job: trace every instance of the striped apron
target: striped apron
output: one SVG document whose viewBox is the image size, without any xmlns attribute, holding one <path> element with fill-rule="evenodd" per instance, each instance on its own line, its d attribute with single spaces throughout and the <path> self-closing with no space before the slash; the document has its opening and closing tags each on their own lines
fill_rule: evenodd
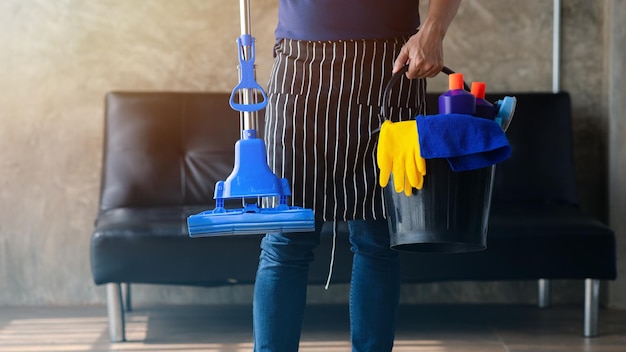
<svg viewBox="0 0 626 352">
<path fill-rule="evenodd" d="M 384 89 L 391 76 L 393 64 L 406 38 L 386 40 L 302 41 L 283 39 L 275 45 L 275 60 L 267 89 L 268 99 L 265 116 L 265 139 L 268 155 L 268 164 L 275 174 L 290 180 L 292 195 L 290 204 L 313 209 L 317 220 L 328 221 L 339 220 L 372 220 L 385 218 L 383 193 L 378 184 L 378 170 L 376 162 L 376 148 L 379 128 L 384 119 L 380 114 Z M 387 110 L 392 121 L 408 120 L 425 111 L 425 80 L 409 80 L 405 78 L 392 91 Z"/>
</svg>

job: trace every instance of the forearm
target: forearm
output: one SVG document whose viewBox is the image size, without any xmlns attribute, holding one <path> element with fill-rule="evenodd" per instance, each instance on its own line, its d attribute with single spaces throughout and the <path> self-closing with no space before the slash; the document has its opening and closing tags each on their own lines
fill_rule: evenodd
<svg viewBox="0 0 626 352">
<path fill-rule="evenodd" d="M 420 31 L 424 31 L 439 38 L 443 39 L 447 31 L 459 8 L 461 0 L 429 0 L 429 7 L 427 16 L 420 27 Z"/>
</svg>

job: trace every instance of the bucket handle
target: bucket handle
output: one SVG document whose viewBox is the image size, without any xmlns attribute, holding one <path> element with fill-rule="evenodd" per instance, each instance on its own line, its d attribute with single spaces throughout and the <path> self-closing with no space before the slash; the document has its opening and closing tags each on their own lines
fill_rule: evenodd
<svg viewBox="0 0 626 352">
<path fill-rule="evenodd" d="M 392 87 L 396 85 L 400 80 L 404 74 L 408 71 L 409 66 L 405 64 L 405 66 L 401 68 L 398 72 L 394 73 L 385 88 L 383 96 L 383 103 L 381 111 L 381 116 L 386 120 L 388 120 L 388 113 L 387 109 L 390 98 L 390 94 Z M 453 74 L 456 72 L 446 66 L 443 66 L 441 72 L 448 75 Z M 464 82 L 464 89 L 470 92 L 470 88 L 468 84 Z"/>
</svg>

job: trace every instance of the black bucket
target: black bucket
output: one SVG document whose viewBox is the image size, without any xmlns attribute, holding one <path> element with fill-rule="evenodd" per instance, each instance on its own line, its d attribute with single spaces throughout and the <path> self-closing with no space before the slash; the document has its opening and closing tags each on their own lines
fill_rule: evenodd
<svg viewBox="0 0 626 352">
<path fill-rule="evenodd" d="M 426 163 L 427 174 L 424 179 L 424 184 L 421 190 L 414 189 L 411 196 L 395 192 L 392 179 L 384 191 L 388 221 L 389 225 L 391 248 L 403 251 L 453 253 L 478 251 L 486 249 L 488 223 L 494 166 L 476 170 L 457 172 L 452 171 L 445 159 L 428 159 Z"/>
<path fill-rule="evenodd" d="M 393 177 L 383 192 L 385 200 L 390 233 L 390 242 L 391 248 L 402 251 L 450 253 L 470 252 L 484 250 L 487 246 L 487 232 L 495 166 L 475 170 L 456 172 L 452 171 L 446 159 L 427 159 L 423 188 L 421 190 L 413 189 L 410 196 L 394 191 Z M 395 76 L 388 84 L 386 91 L 399 79 Z M 453 72 L 445 67 L 444 72 L 449 74 Z M 395 74 L 404 74 L 404 70 Z"/>
</svg>

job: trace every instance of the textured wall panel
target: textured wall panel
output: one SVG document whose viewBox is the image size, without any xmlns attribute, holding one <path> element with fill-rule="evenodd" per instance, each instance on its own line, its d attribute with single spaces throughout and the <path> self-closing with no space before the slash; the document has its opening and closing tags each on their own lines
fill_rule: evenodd
<svg viewBox="0 0 626 352">
<path fill-rule="evenodd" d="M 1 0 L 0 5 L 0 187 L 0 305 L 103 303 L 104 289 L 93 285 L 90 274 L 88 244 L 97 208 L 103 120 L 103 96 L 109 90 L 230 91 L 236 83 L 237 54 L 235 41 L 239 34 L 238 2 L 219 0 Z M 486 81 L 488 91 L 550 91 L 552 86 L 552 1 L 465 0 L 449 32 L 445 45 L 446 64 L 466 75 L 466 80 Z M 605 70 L 605 2 L 572 0 L 563 2 L 563 89 L 570 91 L 574 99 L 576 152 L 582 204 L 595 215 L 606 218 L 607 178 L 606 128 L 608 109 L 604 91 L 610 71 Z M 403 301 L 534 301 L 534 282 L 514 283 L 457 283 L 408 286 L 403 293 Z M 251 288 L 246 286 L 209 289 L 139 286 L 135 293 L 136 302 L 166 302 L 245 303 L 251 300 Z M 265 85 L 272 63 L 273 32 L 276 19 L 276 0 L 254 0 L 252 4 L 252 30 L 257 39 L 258 82 Z M 338 284 L 327 291 L 312 287 L 310 297 L 312 301 L 341 301 L 346 299 L 346 287 Z M 581 301 L 579 285 L 565 283 L 555 287 L 555 299 L 563 301 Z M 447 83 L 443 76 L 430 81 L 430 91 L 443 91 Z M 623 290 L 613 290 L 617 301 L 625 302 Z M 624 11 L 613 17 L 614 23 L 624 23 Z M 618 168 L 625 155 L 621 153 L 614 164 Z"/>
</svg>

